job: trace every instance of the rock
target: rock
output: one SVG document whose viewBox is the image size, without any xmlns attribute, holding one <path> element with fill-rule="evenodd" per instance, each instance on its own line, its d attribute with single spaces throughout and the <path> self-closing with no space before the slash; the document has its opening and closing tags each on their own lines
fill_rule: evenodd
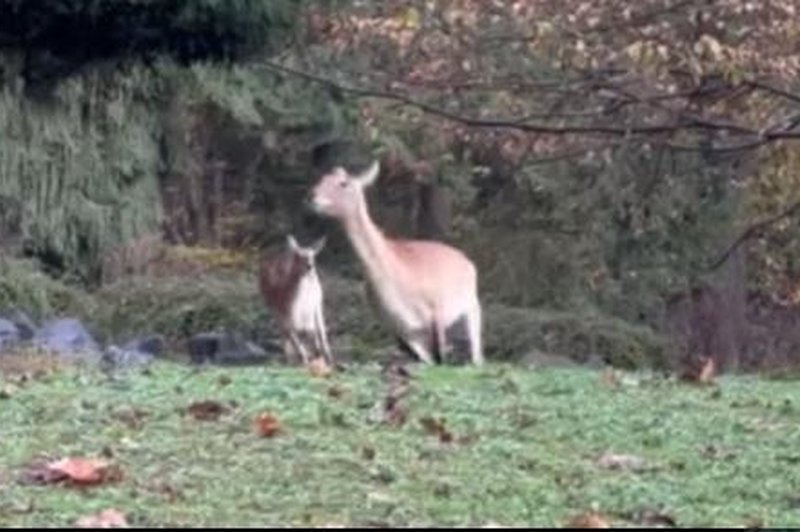
<svg viewBox="0 0 800 532">
<path fill-rule="evenodd" d="M 153 362 L 154 358 L 153 354 L 137 350 L 132 350 L 111 345 L 104 351 L 100 361 L 102 366 L 107 370 L 116 369 L 128 369 L 145 366 Z"/>
<path fill-rule="evenodd" d="M 19 310 L 14 310 L 12 311 L 0 316 L 0 317 L 13 323 L 17 328 L 19 332 L 19 341 L 29 341 L 33 339 L 37 328 L 34 322 L 27 313 Z"/>
<path fill-rule="evenodd" d="M 521 358 L 522 365 L 538 368 L 571 368 L 578 367 L 580 363 L 565 355 L 546 353 L 535 349 L 530 352 Z"/>
<path fill-rule="evenodd" d="M 99 346 L 80 321 L 73 318 L 64 318 L 50 321 L 44 324 L 40 330 L 36 332 L 33 341 L 35 347 L 61 355 L 80 355 L 100 358 Z"/>
<path fill-rule="evenodd" d="M 227 332 L 208 332 L 198 334 L 190 339 L 187 346 L 191 362 L 197 364 L 210 363 L 224 365 L 251 364 L 261 364 L 270 358 L 265 350 L 252 342 L 245 341 L 237 335 Z"/>
<path fill-rule="evenodd" d="M 13 348 L 20 342 L 20 332 L 17 326 L 9 320 L 0 318 L 0 351 Z"/>
<path fill-rule="evenodd" d="M 159 356 L 164 352 L 166 343 L 164 337 L 161 335 L 152 335 L 146 337 L 132 340 L 122 346 L 122 350 L 129 351 L 135 351 L 148 354 L 155 356 Z"/>
</svg>

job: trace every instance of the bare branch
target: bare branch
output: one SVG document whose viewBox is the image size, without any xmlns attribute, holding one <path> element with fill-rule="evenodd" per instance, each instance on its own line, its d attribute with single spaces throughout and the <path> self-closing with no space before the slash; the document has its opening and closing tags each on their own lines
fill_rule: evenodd
<svg viewBox="0 0 800 532">
<path fill-rule="evenodd" d="M 719 268 L 742 244 L 751 239 L 762 234 L 767 228 L 784 219 L 791 217 L 800 212 L 800 200 L 795 202 L 785 209 L 773 216 L 752 225 L 747 228 L 707 267 L 708 271 L 713 271 Z"/>
<path fill-rule="evenodd" d="M 457 113 L 393 92 L 370 89 L 364 89 L 343 85 L 333 80 L 267 61 L 263 61 L 262 65 L 267 69 L 302 78 L 308 81 L 321 84 L 340 92 L 362 97 L 367 97 L 397 101 L 431 114 L 472 127 L 506 129 L 511 129 L 533 133 L 540 133 L 554 135 L 585 134 L 597 134 L 628 137 L 632 135 L 647 135 L 676 132 L 680 130 L 713 130 L 726 131 L 732 134 L 757 136 L 758 132 L 740 125 L 713 121 L 696 117 L 689 117 L 670 123 L 617 126 L 602 124 L 558 125 L 534 124 L 513 119 L 494 118 L 490 119 L 463 116 Z M 768 138 L 794 138 L 794 133 L 776 131 L 769 134 Z"/>
<path fill-rule="evenodd" d="M 788 99 L 796 103 L 800 103 L 800 95 L 772 85 L 762 81 L 750 81 L 746 83 L 753 87 Z"/>
</svg>

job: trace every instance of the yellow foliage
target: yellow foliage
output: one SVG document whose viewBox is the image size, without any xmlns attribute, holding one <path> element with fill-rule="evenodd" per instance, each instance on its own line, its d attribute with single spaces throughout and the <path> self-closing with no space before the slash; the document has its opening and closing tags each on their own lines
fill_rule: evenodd
<svg viewBox="0 0 800 532">
<path fill-rule="evenodd" d="M 248 250 L 236 250 L 221 248 L 212 248 L 197 246 L 191 246 L 179 245 L 169 249 L 166 260 L 182 263 L 191 263 L 211 269 L 245 269 L 250 265 L 253 260 L 253 252 Z"/>
</svg>

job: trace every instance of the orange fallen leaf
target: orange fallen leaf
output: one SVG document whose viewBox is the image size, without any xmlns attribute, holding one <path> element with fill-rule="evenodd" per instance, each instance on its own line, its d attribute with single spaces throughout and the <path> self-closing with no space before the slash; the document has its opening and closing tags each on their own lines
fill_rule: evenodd
<svg viewBox="0 0 800 532">
<path fill-rule="evenodd" d="M 38 484 L 52 484 L 64 482 L 79 486 L 90 486 L 121 479 L 122 475 L 121 469 L 103 460 L 89 458 L 70 457 L 51 462 L 34 464 L 24 474 L 23 481 Z"/>
<path fill-rule="evenodd" d="M 320 377 L 322 378 L 330 376 L 333 372 L 333 369 L 327 362 L 323 357 L 317 357 L 308 364 L 308 370 L 310 374 L 314 377 Z"/>
<path fill-rule="evenodd" d="M 262 412 L 256 416 L 253 422 L 255 432 L 262 437 L 271 438 L 278 434 L 281 430 L 280 424 L 276 417 L 267 412 Z"/>
<path fill-rule="evenodd" d="M 574 517 L 568 522 L 567 526 L 571 528 L 611 528 L 611 525 L 607 518 L 598 512 L 589 512 Z"/>
<path fill-rule="evenodd" d="M 129 526 L 125 517 L 122 513 L 114 509 L 107 509 L 96 514 L 82 517 L 77 520 L 75 524 L 76 528 L 128 528 Z"/>
</svg>

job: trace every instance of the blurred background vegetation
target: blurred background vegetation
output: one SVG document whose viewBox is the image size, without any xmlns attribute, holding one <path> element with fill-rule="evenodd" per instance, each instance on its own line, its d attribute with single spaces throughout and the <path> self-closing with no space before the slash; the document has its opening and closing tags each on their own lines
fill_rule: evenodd
<svg viewBox="0 0 800 532">
<path fill-rule="evenodd" d="M 338 163 L 355 170 L 379 156 L 384 172 L 370 197 L 372 213 L 390 234 L 440 239 L 460 245 L 479 264 L 489 357 L 524 360 L 540 352 L 562 354 L 582 362 L 597 358 L 619 365 L 676 367 L 698 357 L 712 357 L 731 370 L 794 364 L 800 344 L 800 320 L 797 312 L 800 139 L 800 17 L 792 0 L 774 2 L 661 0 L 621 3 L 610 0 L 387 0 L 179 0 L 0 0 L 0 310 L 23 309 L 39 318 L 69 312 L 84 317 L 104 339 L 157 331 L 179 341 L 200 330 L 227 326 L 261 341 L 275 330 L 258 298 L 254 275 L 260 250 L 280 244 L 290 230 L 302 241 L 327 233 L 331 240 L 321 260 L 329 292 L 327 307 L 339 346 L 354 352 L 389 341 L 367 307 L 360 270 L 339 230 L 301 209 L 300 199 L 320 173 Z"/>
</svg>

